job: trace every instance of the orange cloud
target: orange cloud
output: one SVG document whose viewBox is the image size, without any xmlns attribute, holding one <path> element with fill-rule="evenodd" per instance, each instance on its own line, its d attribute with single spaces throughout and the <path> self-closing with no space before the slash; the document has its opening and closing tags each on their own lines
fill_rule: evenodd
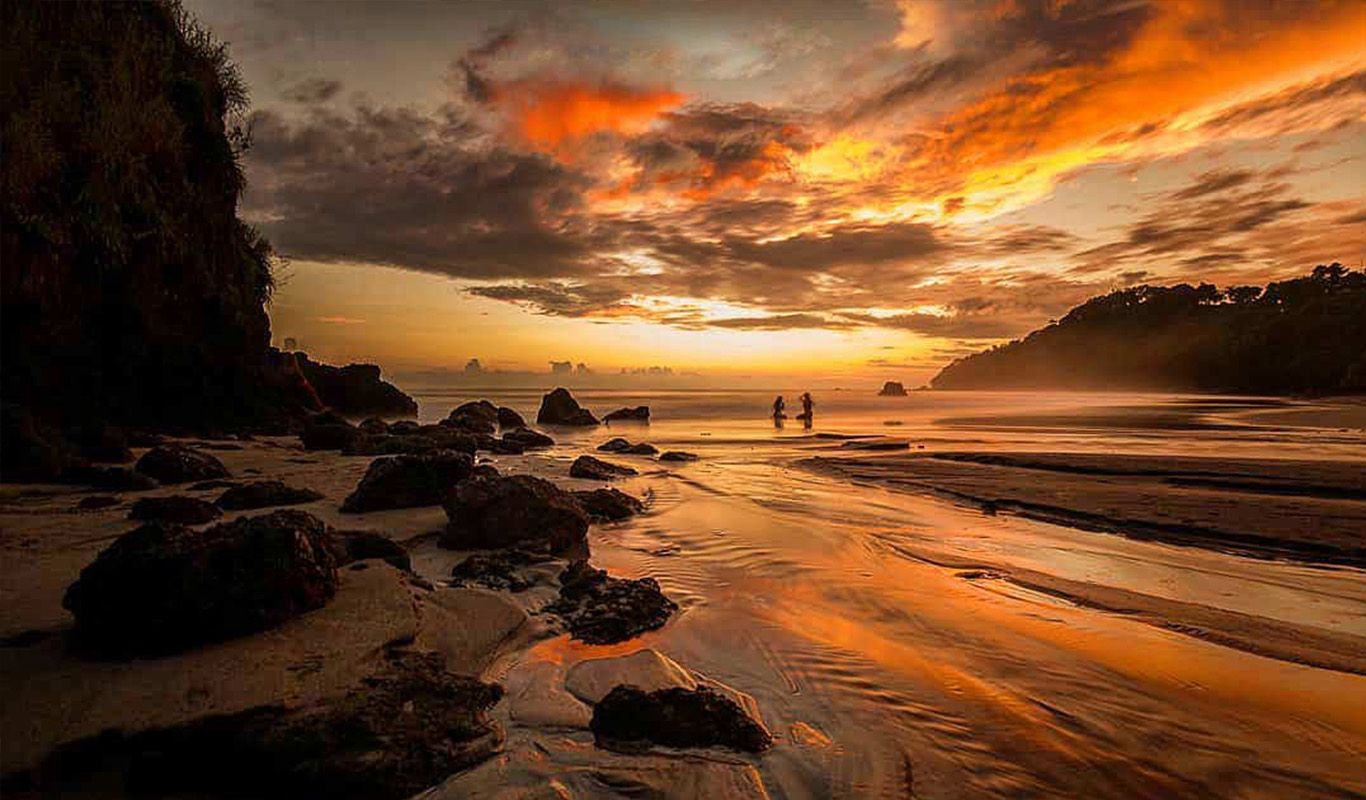
<svg viewBox="0 0 1366 800">
<path fill-rule="evenodd" d="M 668 89 L 634 87 L 613 83 L 566 82 L 528 79 L 502 83 L 492 87 L 490 100 L 511 118 L 517 130 L 526 141 L 546 151 L 557 152 L 563 145 L 600 132 L 631 134 L 642 133 L 662 113 L 683 103 L 685 96 Z"/>
</svg>

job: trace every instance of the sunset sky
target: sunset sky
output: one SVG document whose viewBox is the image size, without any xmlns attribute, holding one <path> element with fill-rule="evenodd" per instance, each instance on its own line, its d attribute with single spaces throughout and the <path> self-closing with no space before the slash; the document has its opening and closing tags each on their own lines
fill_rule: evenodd
<svg viewBox="0 0 1366 800">
<path fill-rule="evenodd" d="M 1336 260 L 1357 266 L 1366 245 L 1366 2 L 1275 0 L 960 0 L 576 2 L 257 2 L 192 0 L 186 5 L 230 47 L 253 91 L 253 141 L 244 211 L 291 260 L 271 311 L 277 344 L 287 335 L 322 360 L 373 360 L 392 372 L 461 367 L 470 357 L 499 370 L 546 370 L 548 360 L 583 361 L 601 372 L 658 364 L 712 376 L 819 375 L 832 380 L 923 382 L 951 358 L 1027 333 L 1091 295 L 1140 282 L 1260 283 Z"/>
</svg>

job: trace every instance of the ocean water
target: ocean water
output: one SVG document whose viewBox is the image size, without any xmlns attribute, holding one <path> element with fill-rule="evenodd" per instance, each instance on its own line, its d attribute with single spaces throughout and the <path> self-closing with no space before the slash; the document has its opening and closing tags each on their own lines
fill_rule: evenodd
<svg viewBox="0 0 1366 800">
<path fill-rule="evenodd" d="M 876 435 L 907 440 L 910 452 L 1056 452 L 1322 461 L 1358 467 L 1366 457 L 1361 407 L 1327 402 L 1125 394 L 921 392 L 891 399 L 860 392 L 819 392 L 811 428 L 790 419 L 777 429 L 768 414 L 779 392 L 795 415 L 799 390 L 574 393 L 598 415 L 622 406 L 650 405 L 651 422 L 553 431 L 557 447 L 536 457 L 534 470 L 561 480 L 571 459 L 613 435 L 696 453 L 701 460 L 680 466 L 610 455 L 642 471 L 619 486 L 650 501 L 648 515 L 591 532 L 593 561 L 617 574 L 655 577 L 683 609 L 667 627 L 621 646 L 593 647 L 558 637 L 536 646 L 511 671 L 546 661 L 567 663 L 649 647 L 753 695 L 781 745 L 754 761 L 773 797 L 1366 797 L 1366 676 L 1287 657 L 1226 645 L 1223 633 L 1257 640 L 1257 620 L 1271 620 L 1290 642 L 1328 636 L 1366 664 L 1366 574 L 1359 569 L 1263 558 L 1131 538 L 1005 514 L 993 515 L 941 493 L 837 477 L 804 467 L 804 458 L 849 455 L 845 437 Z M 541 392 L 461 389 L 418 393 L 424 420 L 438 420 L 461 402 L 484 397 L 534 419 Z M 1094 478 L 1123 488 L 1123 475 Z M 509 457 L 509 469 L 533 468 Z"/>
</svg>

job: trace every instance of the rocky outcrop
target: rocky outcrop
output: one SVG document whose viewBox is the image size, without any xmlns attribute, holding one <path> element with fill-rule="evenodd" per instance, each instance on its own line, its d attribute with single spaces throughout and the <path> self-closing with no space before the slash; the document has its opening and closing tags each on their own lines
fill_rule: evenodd
<svg viewBox="0 0 1366 800">
<path fill-rule="evenodd" d="M 300 370 L 323 404 L 337 413 L 349 415 L 416 416 L 419 407 L 415 401 L 392 384 L 381 379 L 381 370 L 379 366 L 368 364 L 353 364 L 342 367 L 337 367 L 312 361 L 303 352 L 294 354 Z"/>
<path fill-rule="evenodd" d="M 662 593 L 657 582 L 652 578 L 629 580 L 609 577 L 606 571 L 592 568 L 584 561 L 576 561 L 560 574 L 561 587 L 559 599 L 545 608 L 560 617 L 568 627 L 573 638 L 592 644 L 612 644 L 628 640 L 646 631 L 662 627 L 679 607 Z"/>
<path fill-rule="evenodd" d="M 525 428 L 519 428 L 505 431 L 502 438 L 506 442 L 510 442 L 525 449 L 533 449 L 549 447 L 553 446 L 555 442 L 551 437 L 542 433 Z"/>
<path fill-rule="evenodd" d="M 284 510 L 263 516 L 243 518 L 198 531 L 173 523 L 151 522 L 119 538 L 84 569 L 66 593 L 63 604 L 75 617 L 79 640 L 100 653 L 115 655 L 153 655 L 178 651 L 191 646 L 268 629 L 302 613 L 323 606 L 337 590 L 337 573 L 321 521 L 301 511 Z"/>
<path fill-rule="evenodd" d="M 582 426 L 594 426 L 599 424 L 598 420 L 587 410 L 580 407 L 578 403 L 565 388 L 557 388 L 544 396 L 537 417 L 537 423 L 543 425 Z"/>
<path fill-rule="evenodd" d="M 471 555 L 453 568 L 451 574 L 451 584 L 457 586 L 473 585 L 500 591 L 522 592 L 536 584 L 536 575 L 525 569 L 530 566 L 544 563 L 549 559 L 548 555 L 517 549 L 502 549 Z"/>
<path fill-rule="evenodd" d="M 529 476 L 517 476 L 472 479 L 458 485 L 448 494 L 443 504 L 449 520 L 448 527 L 438 542 L 441 546 L 453 549 L 519 548 L 557 553 L 585 550 L 589 516 L 573 496 L 546 480 Z"/>
<path fill-rule="evenodd" d="M 879 392 L 879 396 L 906 396 L 907 393 L 902 383 L 893 381 L 886 381 Z"/>
<path fill-rule="evenodd" d="M 213 504 L 192 497 L 176 495 L 172 496 L 143 498 L 134 503 L 128 515 L 130 519 L 141 521 L 159 521 L 189 525 L 196 525 L 210 522 L 222 516 L 221 510 Z"/>
<path fill-rule="evenodd" d="M 573 495 L 594 521 L 619 521 L 641 513 L 645 506 L 639 499 L 613 488 L 574 491 Z"/>
<path fill-rule="evenodd" d="M 455 429 L 478 434 L 492 434 L 496 431 L 499 420 L 498 408 L 486 400 L 480 400 L 463 404 L 450 412 L 442 424 Z"/>
<path fill-rule="evenodd" d="M 436 505 L 440 503 L 452 487 L 469 477 L 474 465 L 472 456 L 467 453 L 444 450 L 422 455 L 403 455 L 376 459 L 370 465 L 356 488 L 345 500 L 341 508 L 343 512 L 352 513 Z"/>
<path fill-rule="evenodd" d="M 760 752 L 772 746 L 772 736 L 733 699 L 709 687 L 671 688 L 648 692 L 634 686 L 620 684 L 595 705 L 590 727 L 599 746 L 614 750 L 638 751 L 654 744 L 683 748 L 694 748 L 719 746 L 747 752 Z"/>
<path fill-rule="evenodd" d="M 136 470 L 164 484 L 175 484 L 188 482 L 230 477 L 228 470 L 217 458 L 209 454 L 178 445 L 165 445 L 154 448 L 143 455 L 136 464 Z"/>
<path fill-rule="evenodd" d="M 628 449 L 632 446 L 628 440 L 622 437 L 615 437 L 596 447 L 597 451 L 615 453 L 622 452 Z"/>
<path fill-rule="evenodd" d="M 526 423 L 522 416 L 516 411 L 507 407 L 497 407 L 497 421 L 500 428 L 507 429 L 526 428 Z"/>
<path fill-rule="evenodd" d="M 698 456 L 690 452 L 682 451 L 667 451 L 658 457 L 660 461 L 669 462 L 688 462 L 697 460 Z"/>
<path fill-rule="evenodd" d="M 637 471 L 633 468 L 604 461 L 588 455 L 581 455 L 572 464 L 569 473 L 571 477 L 594 480 L 607 481 L 626 476 L 637 475 Z"/>
<path fill-rule="evenodd" d="M 280 506 L 287 506 L 307 503 L 322 499 L 325 495 L 312 489 L 291 487 L 278 480 L 265 480 L 229 488 L 216 501 L 217 506 L 226 510 L 246 510 Z"/>
<path fill-rule="evenodd" d="M 609 413 L 603 418 L 605 422 L 624 421 L 631 421 L 648 422 L 650 417 L 650 411 L 648 406 L 639 406 L 632 408 L 622 408 Z"/>
</svg>

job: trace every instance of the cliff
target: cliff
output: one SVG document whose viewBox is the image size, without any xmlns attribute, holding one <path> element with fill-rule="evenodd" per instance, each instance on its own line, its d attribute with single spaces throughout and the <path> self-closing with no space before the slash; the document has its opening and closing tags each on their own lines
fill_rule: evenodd
<svg viewBox="0 0 1366 800">
<path fill-rule="evenodd" d="M 1366 393 L 1366 274 L 1334 265 L 1316 267 L 1309 276 L 1257 286 L 1231 287 L 1220 292 L 1214 285 L 1128 288 L 1086 302 L 1055 323 L 1012 343 L 954 361 L 930 382 L 934 389 L 1042 389 L 1199 391 L 1256 394 Z"/>
</svg>

